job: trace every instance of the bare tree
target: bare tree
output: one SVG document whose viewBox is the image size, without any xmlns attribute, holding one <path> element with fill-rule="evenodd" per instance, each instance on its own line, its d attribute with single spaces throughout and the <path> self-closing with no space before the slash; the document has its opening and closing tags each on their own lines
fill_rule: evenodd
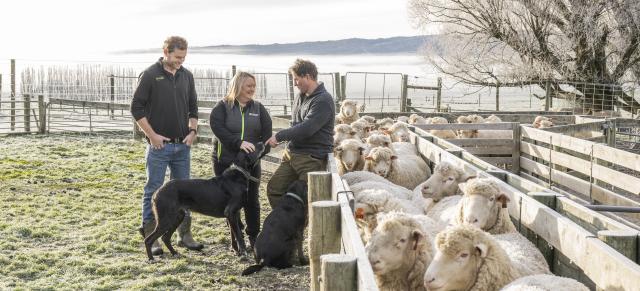
<svg viewBox="0 0 640 291">
<path fill-rule="evenodd" d="M 425 46 L 425 55 L 428 61 L 440 71 L 466 83 L 491 86 L 508 83 L 531 84 L 532 79 L 543 88 L 547 87 L 560 98 L 569 96 L 559 84 L 568 81 L 587 83 L 611 84 L 615 86 L 603 86 L 597 90 L 589 90 L 576 85 L 579 101 L 595 110 L 612 110 L 614 104 L 627 111 L 640 106 L 634 98 L 620 90 L 620 86 L 627 82 L 638 82 L 640 75 L 640 1 L 636 0 L 408 0 L 409 15 L 417 27 L 438 26 L 442 33 L 441 41 Z M 539 80 L 552 80 L 547 83 Z"/>
</svg>

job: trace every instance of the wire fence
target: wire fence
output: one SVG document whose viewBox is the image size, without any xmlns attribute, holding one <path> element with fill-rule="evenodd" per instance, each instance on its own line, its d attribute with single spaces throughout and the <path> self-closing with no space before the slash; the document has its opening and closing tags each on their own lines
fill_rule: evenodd
<svg viewBox="0 0 640 291">
<path fill-rule="evenodd" d="M 502 84 L 498 87 L 472 86 L 433 74 L 415 76 L 389 72 L 347 72 L 343 74 L 323 72 L 317 77 L 333 95 L 337 103 L 345 99 L 356 100 L 365 105 L 365 112 L 387 112 L 410 111 L 428 112 L 459 111 L 537 111 L 541 110 L 570 111 L 576 114 L 587 114 L 630 117 L 635 118 L 640 112 L 637 82 L 621 84 L 600 84 L 581 82 L 570 82 L 550 83 L 545 80 L 534 80 L 516 84 Z M 12 62 L 0 62 L 0 122 L 17 118 L 16 111 L 23 110 L 15 105 L 23 95 L 35 96 L 42 95 L 46 100 L 59 99 L 116 104 L 129 104 L 137 85 L 139 73 L 145 68 L 142 64 L 107 63 L 59 64 L 44 65 L 36 64 L 17 65 Z M 296 93 L 291 76 L 285 72 L 259 72 L 248 70 L 256 76 L 256 99 L 261 101 L 273 115 L 287 115 L 291 113 L 291 105 Z M 221 99 L 226 93 L 235 68 L 205 67 L 192 68 L 198 100 L 215 102 Z M 12 66 L 18 67 L 7 74 L 5 69 Z M 628 108 L 621 108 L 622 103 L 631 104 Z M 81 107 L 76 105 L 73 110 Z"/>
</svg>

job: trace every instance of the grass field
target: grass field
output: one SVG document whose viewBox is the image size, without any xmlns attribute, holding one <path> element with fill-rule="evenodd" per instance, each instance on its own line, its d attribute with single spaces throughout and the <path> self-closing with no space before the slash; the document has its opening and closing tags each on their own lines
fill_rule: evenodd
<svg viewBox="0 0 640 291">
<path fill-rule="evenodd" d="M 268 268 L 247 278 L 238 274 L 254 261 L 236 257 L 229 248 L 229 234 L 224 220 L 194 214 L 193 237 L 206 245 L 202 252 L 187 251 L 183 248 L 176 248 L 182 255 L 176 258 L 166 254 L 153 264 L 148 263 L 143 250 L 142 239 L 137 231 L 140 221 L 140 209 L 142 190 L 146 178 L 144 167 L 144 144 L 127 138 L 66 136 L 18 136 L 0 138 L 0 289 L 110 290 L 115 289 L 138 290 L 178 289 L 183 290 L 305 290 L 309 288 L 309 266 L 278 270 Z M 192 178 L 207 178 L 211 176 L 210 145 L 198 144 L 192 150 Z M 264 190 L 268 175 L 263 175 L 261 187 L 262 222 L 270 210 Z"/>
</svg>

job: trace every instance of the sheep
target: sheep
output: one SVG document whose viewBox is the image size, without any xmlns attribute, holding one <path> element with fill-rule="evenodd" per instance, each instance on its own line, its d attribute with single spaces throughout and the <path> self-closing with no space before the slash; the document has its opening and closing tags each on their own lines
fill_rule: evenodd
<svg viewBox="0 0 640 291">
<path fill-rule="evenodd" d="M 345 173 L 341 178 L 346 181 L 349 186 L 354 185 L 363 182 L 367 181 L 371 181 L 391 183 L 386 179 L 374 173 L 367 171 L 355 171 L 353 172 Z"/>
<path fill-rule="evenodd" d="M 410 132 L 406 124 L 399 122 L 395 122 L 388 130 L 388 134 L 393 142 L 409 142 L 410 140 Z"/>
<path fill-rule="evenodd" d="M 371 189 L 382 189 L 392 193 L 394 197 L 401 199 L 408 200 L 414 200 L 414 197 L 418 196 L 423 197 L 420 195 L 416 195 L 412 191 L 401 186 L 396 185 L 388 181 L 366 181 L 350 185 L 350 189 L 354 194 L 355 197 L 364 190 Z"/>
<path fill-rule="evenodd" d="M 544 116 L 536 116 L 532 124 L 534 128 L 546 128 L 554 126 L 552 119 Z"/>
<path fill-rule="evenodd" d="M 363 120 L 367 122 L 370 126 L 375 126 L 376 122 L 376 121 L 375 117 L 369 115 L 365 115 L 359 118 L 361 119 L 358 120 Z"/>
<path fill-rule="evenodd" d="M 477 137 L 477 130 L 457 130 L 457 136 L 460 138 L 472 138 Z M 473 122 L 479 120 L 478 118 L 474 116 L 475 117 L 470 117 L 471 115 L 469 116 L 459 116 L 457 119 L 457 123 L 463 124 L 470 123 L 479 123 L 477 122 Z"/>
<path fill-rule="evenodd" d="M 451 225 L 454 220 L 459 208 L 459 204 L 462 198 L 462 195 L 453 195 L 451 196 L 446 196 L 436 203 L 432 203 L 427 211 L 427 216 L 433 219 L 437 222 L 444 226 Z"/>
<path fill-rule="evenodd" d="M 539 249 L 525 237 L 517 232 L 509 233 L 493 235 L 494 238 L 506 253 L 512 262 L 513 266 L 517 269 L 521 276 L 524 276 L 540 274 L 551 274 L 548 264 Z"/>
<path fill-rule="evenodd" d="M 366 246 L 365 250 L 373 269 L 379 290 L 426 290 L 423 281 L 424 272 L 431 261 L 434 253 L 431 236 L 425 230 L 417 219 L 403 214 L 395 214 L 386 216 L 374 230 L 369 241 Z"/>
<path fill-rule="evenodd" d="M 397 155 L 401 156 L 407 155 L 418 156 L 417 147 L 416 149 L 415 145 L 409 142 L 393 142 L 390 147 Z"/>
<path fill-rule="evenodd" d="M 459 183 L 463 183 L 472 178 L 476 178 L 474 174 L 467 173 L 463 168 L 458 166 L 451 162 L 444 160 L 436 165 L 432 174 L 429 179 L 420 185 L 420 190 L 424 198 L 432 198 L 436 202 L 440 201 L 443 197 L 455 195 L 459 192 Z"/>
<path fill-rule="evenodd" d="M 424 284 L 427 289 L 487 291 L 498 290 L 517 278 L 521 276 L 504 250 L 489 233 L 468 225 L 459 225 L 444 230 L 436 236 L 435 243 L 437 250 L 435 256 L 424 275 Z"/>
<path fill-rule="evenodd" d="M 339 175 L 342 175 L 348 172 L 359 171 L 364 168 L 364 158 L 363 153 L 365 148 L 363 143 L 355 139 L 344 139 L 334 150 L 334 155 L 337 162 L 337 166 Z"/>
<path fill-rule="evenodd" d="M 365 170 L 376 173 L 394 183 L 409 189 L 413 189 L 422 182 L 427 180 L 431 174 L 430 170 L 424 160 L 417 156 L 405 155 L 398 159 L 398 156 L 394 154 L 392 150 L 388 148 L 377 147 L 372 149 L 365 158 Z"/>
<path fill-rule="evenodd" d="M 394 123 L 393 119 L 389 118 L 384 118 L 382 119 L 377 121 L 377 123 L 378 129 L 383 130 L 388 130 Z"/>
<path fill-rule="evenodd" d="M 497 185 L 489 178 L 476 178 L 468 181 L 464 186 L 463 192 L 464 194 L 460 203 L 454 222 L 458 224 L 468 223 L 492 234 L 499 234 L 515 232 L 517 231 L 508 214 L 507 205 L 509 199 L 505 194 L 501 193 Z"/>
<path fill-rule="evenodd" d="M 474 137 L 478 138 L 495 139 L 512 139 L 513 137 L 513 132 L 510 130 L 478 130 L 476 136 Z M 485 119 L 484 118 L 484 123 L 499 123 L 503 121 L 498 117 L 494 115 L 490 115 L 490 116 Z"/>
<path fill-rule="evenodd" d="M 454 139 L 457 137 L 456 133 L 452 130 L 430 130 L 431 134 L 440 138 L 447 139 Z M 429 123 L 434 124 L 447 124 L 449 123 L 447 119 L 443 117 L 435 117 L 431 118 Z"/>
<path fill-rule="evenodd" d="M 412 114 L 409 116 L 408 123 L 411 124 L 426 124 L 428 123 L 426 119 L 423 117 L 417 114 Z"/>
<path fill-rule="evenodd" d="M 356 101 L 350 100 L 344 100 L 341 104 L 339 114 L 336 115 L 335 120 L 335 124 L 350 124 L 358 119 L 359 119 L 358 109 L 358 105 Z"/>
<path fill-rule="evenodd" d="M 409 123 L 409 117 L 407 116 L 398 116 L 396 119 L 397 122 Z"/>
<path fill-rule="evenodd" d="M 396 211 L 413 214 L 424 214 L 424 205 L 414 205 L 413 201 L 396 198 L 393 194 L 386 190 L 382 189 L 366 189 L 355 195 L 355 200 L 356 218 L 365 224 L 365 232 L 363 238 L 364 241 L 368 241 L 368 234 L 366 230 L 368 225 L 376 226 L 376 216 L 378 213 L 385 212 Z"/>
<path fill-rule="evenodd" d="M 501 289 L 501 291 L 545 291 L 549 290 L 558 291 L 587 291 L 590 289 L 583 284 L 573 279 L 569 278 L 545 274 L 541 274 L 537 275 L 532 275 L 520 278 L 508 284 L 508 285 Z"/>
<path fill-rule="evenodd" d="M 366 142 L 367 144 L 370 148 L 381 147 L 391 148 L 392 141 L 390 137 L 389 136 L 384 134 L 375 133 L 366 138 Z"/>
<path fill-rule="evenodd" d="M 354 137 L 363 141 L 369 136 L 370 129 L 371 127 L 366 120 L 360 119 L 358 119 L 350 125 L 353 130 L 355 133 Z"/>
<path fill-rule="evenodd" d="M 346 124 L 339 124 L 334 126 L 334 131 L 335 133 L 333 139 L 334 137 L 334 146 L 336 146 L 340 144 L 343 140 L 347 139 L 351 139 L 355 137 L 356 134 L 356 130 L 355 132 L 350 125 Z"/>
</svg>

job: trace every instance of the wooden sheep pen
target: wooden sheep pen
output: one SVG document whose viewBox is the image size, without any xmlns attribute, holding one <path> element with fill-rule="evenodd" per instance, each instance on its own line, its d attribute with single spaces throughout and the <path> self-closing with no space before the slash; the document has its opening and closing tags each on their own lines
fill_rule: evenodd
<svg viewBox="0 0 640 291">
<path fill-rule="evenodd" d="M 431 135 L 420 129 L 416 129 L 412 138 L 420 153 L 431 161 L 438 162 L 444 159 L 461 163 L 466 169 L 477 173 L 480 178 L 494 176 L 503 192 L 509 196 L 511 200 L 508 207 L 511 218 L 522 233 L 528 237 L 543 252 L 555 274 L 578 279 L 592 288 L 603 290 L 640 290 L 640 266 L 636 263 L 638 259 L 638 231 L 601 214 L 588 209 L 567 197 L 551 190 L 542 185 L 524 179 L 515 174 L 497 169 L 492 165 L 470 154 L 463 149 Z"/>
</svg>

